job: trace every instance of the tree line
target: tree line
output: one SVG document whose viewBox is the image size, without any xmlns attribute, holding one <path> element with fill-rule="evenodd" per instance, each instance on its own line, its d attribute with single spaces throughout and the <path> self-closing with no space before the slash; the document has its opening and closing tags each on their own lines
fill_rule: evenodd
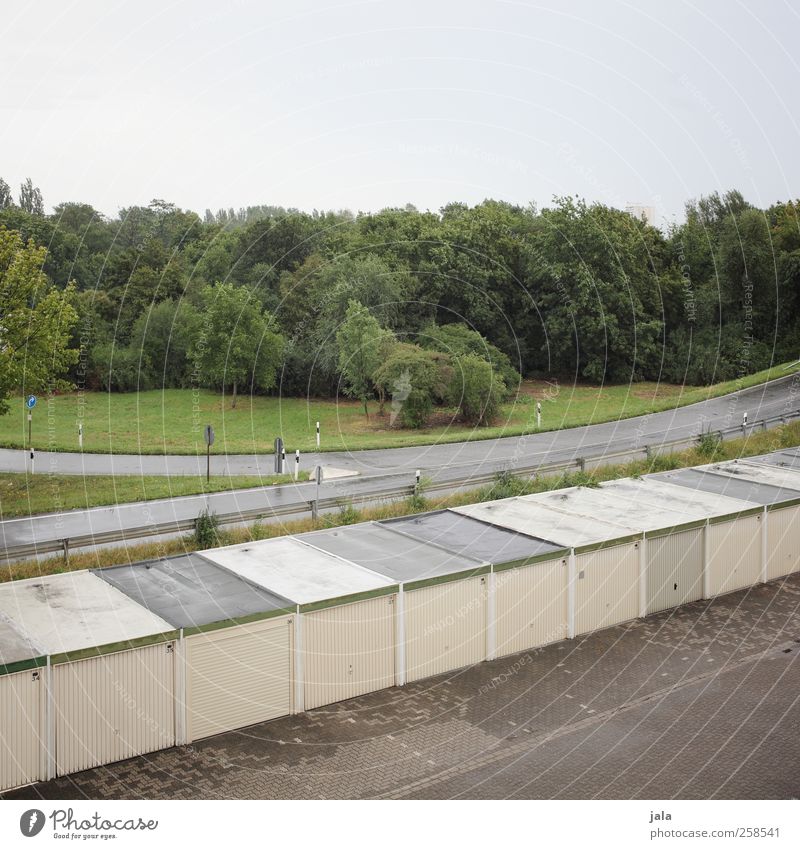
<svg viewBox="0 0 800 849">
<path fill-rule="evenodd" d="M 329 396 L 343 391 L 368 406 L 372 398 L 407 427 L 424 424 L 436 404 L 455 406 L 466 421 L 487 422 L 524 377 L 553 376 L 596 383 L 652 380 L 696 384 L 734 378 L 797 356 L 800 231 L 797 200 L 757 209 L 736 190 L 687 203 L 685 220 L 664 232 L 611 207 L 565 196 L 540 209 L 490 200 L 474 206 L 454 202 L 434 213 L 406 207 L 371 213 L 311 212 L 265 206 L 197 214 L 158 199 L 106 218 L 86 203 L 61 203 L 47 216 L 40 193 L 28 180 L 16 204 L 6 184 L 0 180 L 0 226 L 9 245 L 0 258 L 0 280 L 5 294 L 11 254 L 35 251 L 42 276 L 35 285 L 49 298 L 63 299 L 58 332 L 67 335 L 66 352 L 53 366 L 64 380 L 91 389 L 126 391 L 156 387 L 211 386 L 231 393 L 254 392 Z M 32 387 L 40 377 L 9 368 L 4 383 Z"/>
</svg>

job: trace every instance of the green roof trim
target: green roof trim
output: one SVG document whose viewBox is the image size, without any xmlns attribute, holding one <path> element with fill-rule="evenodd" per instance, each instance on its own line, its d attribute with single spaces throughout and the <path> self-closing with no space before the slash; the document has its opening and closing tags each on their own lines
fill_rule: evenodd
<svg viewBox="0 0 800 849">
<path fill-rule="evenodd" d="M 713 517 L 709 518 L 709 524 L 713 525 L 754 515 L 762 515 L 764 511 L 763 505 L 758 507 L 752 508 L 721 516 Z"/>
<path fill-rule="evenodd" d="M 39 657 L 26 659 L 5 664 L 0 664 L 0 677 L 31 669 L 39 668 L 46 666 L 47 662 L 46 655 Z"/>
<path fill-rule="evenodd" d="M 706 519 L 694 521 L 666 527 L 651 531 L 645 532 L 645 539 L 660 538 L 675 533 L 701 528 L 706 526 Z"/>
<path fill-rule="evenodd" d="M 266 620 L 277 617 L 297 614 L 296 606 L 289 608 L 285 608 L 264 612 L 252 614 L 247 616 L 223 620 L 199 626 L 195 626 L 183 629 L 183 633 L 184 637 L 240 626 Z"/>
<path fill-rule="evenodd" d="M 51 666 L 111 654 L 177 640 L 179 636 L 179 630 L 150 635 L 126 641 L 122 641 L 97 647 L 93 647 L 57 654 L 51 656 Z"/>
<path fill-rule="evenodd" d="M 299 606 L 299 613 L 309 613 L 337 606 L 354 603 L 361 601 L 388 595 L 396 594 L 399 590 L 399 586 L 395 584 L 389 586 L 326 600 L 304 604 Z"/>
<path fill-rule="evenodd" d="M 490 573 L 491 567 L 489 564 L 479 567 L 450 574 L 435 576 L 434 577 L 407 582 L 402 585 L 404 593 L 433 586 L 465 580 L 475 577 L 484 576 Z"/>
<path fill-rule="evenodd" d="M 644 537 L 644 533 L 638 533 L 632 535 L 590 544 L 577 547 L 574 550 L 576 555 L 589 552 L 602 550 L 635 542 L 640 542 Z"/>
<path fill-rule="evenodd" d="M 571 549 L 568 548 L 558 550 L 544 553 L 527 558 L 524 558 L 493 566 L 493 572 L 498 573 L 519 568 L 523 568 L 545 562 L 565 559 L 570 555 Z"/>
<path fill-rule="evenodd" d="M 795 499 L 791 499 L 787 501 L 767 505 L 767 511 L 770 512 L 781 509 L 788 508 L 800 505 L 800 497 Z"/>
</svg>

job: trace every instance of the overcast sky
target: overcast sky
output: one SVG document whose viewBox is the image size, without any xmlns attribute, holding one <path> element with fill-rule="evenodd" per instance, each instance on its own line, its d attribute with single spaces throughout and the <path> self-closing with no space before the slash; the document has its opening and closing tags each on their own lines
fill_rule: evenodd
<svg viewBox="0 0 800 849">
<path fill-rule="evenodd" d="M 48 207 L 62 200 L 87 201 L 107 214 L 158 197 L 195 210 L 259 204 L 364 210 L 407 204 L 435 210 L 449 201 L 478 202 L 487 197 L 545 206 L 554 194 L 576 194 L 618 207 L 632 201 L 655 206 L 662 221 L 681 216 L 685 199 L 735 186 L 760 206 L 799 195 L 798 116 L 800 17 L 788 2 L 653 2 L 404 0 L 339 3 L 318 0 L 100 1 L 37 0 L 33 3 L 3 4 L 0 106 L 0 175 L 15 188 L 28 175 L 41 187 Z"/>
</svg>

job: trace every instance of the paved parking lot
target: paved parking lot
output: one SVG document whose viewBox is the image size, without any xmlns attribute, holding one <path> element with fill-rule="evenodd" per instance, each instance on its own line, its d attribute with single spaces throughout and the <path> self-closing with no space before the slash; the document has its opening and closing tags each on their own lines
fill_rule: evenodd
<svg viewBox="0 0 800 849">
<path fill-rule="evenodd" d="M 631 623 L 581 638 L 321 709 L 16 791 L 7 798 L 453 798 L 800 798 L 800 575 L 795 577 Z"/>
</svg>

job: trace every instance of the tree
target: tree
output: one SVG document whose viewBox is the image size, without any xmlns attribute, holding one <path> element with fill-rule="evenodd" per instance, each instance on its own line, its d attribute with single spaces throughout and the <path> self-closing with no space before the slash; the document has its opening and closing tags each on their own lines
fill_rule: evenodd
<svg viewBox="0 0 800 849">
<path fill-rule="evenodd" d="M 13 206 L 13 199 L 10 187 L 7 182 L 0 177 L 0 210 Z"/>
<path fill-rule="evenodd" d="M 44 215 L 44 207 L 42 194 L 39 188 L 33 186 L 31 178 L 27 178 L 25 182 L 21 184 L 20 188 L 19 203 L 20 208 L 31 214 L 38 215 Z"/>
<path fill-rule="evenodd" d="M 490 362 L 479 356 L 471 353 L 454 358 L 454 372 L 451 384 L 451 403 L 458 408 L 462 420 L 474 426 L 489 425 L 499 414 L 501 402 L 506 393 L 506 388 L 502 378 L 495 373 Z"/>
<path fill-rule="evenodd" d="M 251 392 L 256 389 L 267 390 L 275 386 L 277 371 L 280 365 L 284 344 L 283 337 L 275 330 L 273 316 L 263 311 L 247 290 L 229 283 L 204 288 L 202 299 L 204 308 L 195 331 L 191 350 L 196 369 L 208 384 L 223 388 L 232 386 L 232 408 L 236 407 L 238 387 L 249 382 Z"/>
<path fill-rule="evenodd" d="M 365 417 L 369 417 L 367 400 L 374 391 L 374 375 L 380 365 L 386 342 L 394 336 L 382 328 L 379 323 L 360 302 L 351 298 L 346 312 L 345 319 L 336 336 L 339 353 L 339 369 L 345 381 L 345 392 L 352 397 L 359 399 L 364 405 Z"/>
<path fill-rule="evenodd" d="M 398 417 L 405 427 L 418 428 L 423 427 L 433 408 L 434 393 L 439 379 L 439 369 L 440 355 L 433 352 L 425 351 L 418 346 L 406 343 L 396 343 L 387 354 L 375 374 L 375 382 L 384 396 L 391 399 L 391 418 L 392 424 Z"/>
<path fill-rule="evenodd" d="M 61 379 L 66 370 L 77 361 L 78 351 L 69 347 L 70 334 L 77 320 L 77 313 L 72 305 L 73 289 L 69 286 L 64 292 L 54 289 L 42 269 L 47 251 L 29 240 L 26 244 L 19 233 L 0 227 L 0 413 L 8 412 L 7 400 L 12 391 L 34 392 L 48 390 L 64 385 Z"/>
</svg>

